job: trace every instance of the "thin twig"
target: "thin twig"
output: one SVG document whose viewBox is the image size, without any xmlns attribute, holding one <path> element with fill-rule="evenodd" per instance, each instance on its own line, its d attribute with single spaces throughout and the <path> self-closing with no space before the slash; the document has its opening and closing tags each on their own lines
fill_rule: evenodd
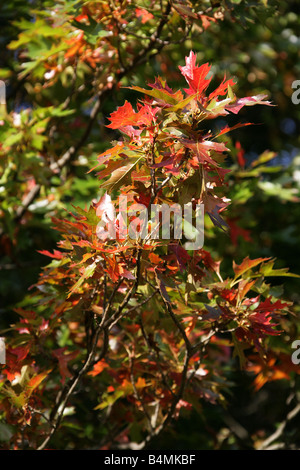
<svg viewBox="0 0 300 470">
<path fill-rule="evenodd" d="M 98 341 L 101 331 L 102 330 L 98 327 L 95 333 L 92 346 L 90 351 L 81 369 L 73 377 L 69 382 L 62 392 L 59 400 L 55 407 L 52 411 L 51 416 L 51 425 L 52 427 L 50 432 L 46 438 L 37 450 L 43 450 L 47 445 L 59 427 L 62 419 L 65 408 L 70 397 L 73 393 L 79 382 L 81 378 L 89 368 L 93 360 L 94 355 L 96 350 Z M 108 334 L 107 330 L 103 330 L 103 344 L 102 349 L 99 360 L 105 357 L 108 347 Z"/>
<path fill-rule="evenodd" d="M 169 315 L 179 331 L 184 341 L 187 350 L 190 354 L 193 350 L 193 349 L 192 345 L 189 340 L 184 329 L 184 328 L 174 313 L 172 309 L 171 303 L 167 300 L 162 292 L 161 288 L 159 286 L 159 292 L 169 314 Z"/>
<path fill-rule="evenodd" d="M 274 449 L 274 445 L 270 446 L 272 443 L 282 437 L 286 428 L 288 424 L 296 415 L 300 413 L 300 403 L 298 403 L 287 415 L 285 420 L 278 426 L 277 430 L 262 443 L 258 450 L 269 450 Z"/>
<path fill-rule="evenodd" d="M 124 299 L 117 309 L 110 318 L 107 318 L 103 323 L 103 328 L 107 328 L 110 330 L 120 319 L 123 315 L 123 311 L 127 306 L 130 300 L 135 294 L 139 284 L 140 278 L 140 271 L 141 267 L 140 264 L 142 252 L 143 251 L 139 248 L 137 251 L 137 255 L 136 264 L 137 265 L 136 276 L 135 281 L 131 288 L 127 293 Z"/>
<path fill-rule="evenodd" d="M 159 351 L 153 348 L 153 347 L 145 330 L 145 329 L 143 321 L 142 316 L 141 314 L 139 318 L 142 334 L 149 351 L 149 352 L 154 359 L 158 368 L 160 372 L 163 384 L 164 384 L 173 397 L 175 397 L 175 395 L 172 389 L 168 383 L 165 375 L 160 363 Z"/>
<path fill-rule="evenodd" d="M 134 353 L 131 351 L 126 347 L 125 348 L 126 350 L 129 358 L 130 368 L 130 377 L 131 383 L 133 387 L 135 397 L 138 402 L 140 402 L 144 412 L 146 419 L 147 419 L 150 431 L 150 435 L 152 436 L 154 431 L 153 428 L 151 421 L 151 418 L 145 405 L 138 391 L 135 383 L 134 370 Z"/>
<path fill-rule="evenodd" d="M 187 376 L 190 356 L 190 354 L 186 350 L 183 369 L 181 375 L 181 381 L 179 389 L 177 393 L 173 398 L 172 403 L 164 420 L 158 427 L 156 427 L 152 434 L 147 436 L 142 442 L 138 444 L 134 443 L 134 447 L 131 445 L 119 445 L 118 447 L 119 449 L 126 448 L 131 448 L 136 450 L 140 450 L 144 448 L 154 437 L 156 437 L 164 431 L 172 419 L 176 410 L 178 404 L 183 395 L 187 380 Z"/>
</svg>

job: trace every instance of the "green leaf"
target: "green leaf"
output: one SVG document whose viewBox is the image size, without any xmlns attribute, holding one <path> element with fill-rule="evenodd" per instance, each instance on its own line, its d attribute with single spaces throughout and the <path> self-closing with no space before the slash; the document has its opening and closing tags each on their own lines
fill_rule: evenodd
<svg viewBox="0 0 300 470">
<path fill-rule="evenodd" d="M 279 183 L 274 183 L 270 181 L 258 181 L 257 186 L 262 190 L 269 196 L 274 196 L 279 198 L 283 200 L 292 201 L 296 201 L 298 200 L 297 195 L 300 191 L 296 188 L 285 188 Z"/>
<path fill-rule="evenodd" d="M 72 294 L 72 293 L 76 292 L 83 283 L 94 274 L 95 270 L 97 266 L 97 261 L 94 261 L 94 262 L 85 268 L 84 273 L 79 279 L 73 286 L 69 292 L 67 296 L 68 299 Z"/>
<path fill-rule="evenodd" d="M 191 95 L 186 98 L 170 108 L 167 109 L 167 112 L 175 112 L 184 108 L 198 95 L 196 94 L 192 95 Z"/>
<path fill-rule="evenodd" d="M 260 268 L 259 272 L 263 275 L 269 277 L 287 277 L 300 278 L 300 275 L 292 273 L 289 272 L 289 268 L 272 269 L 276 260 L 272 260 L 267 263 L 263 264 Z"/>
<path fill-rule="evenodd" d="M 100 410 L 104 409 L 109 406 L 113 405 L 117 400 L 123 396 L 124 396 L 124 391 L 122 390 L 117 390 L 112 394 L 103 394 L 103 401 L 93 409 L 96 410 L 100 409 Z"/>
<path fill-rule="evenodd" d="M 271 160 L 276 157 L 276 153 L 275 152 L 265 151 L 254 161 L 251 164 L 252 167 L 256 167 L 257 166 L 265 163 Z"/>
<path fill-rule="evenodd" d="M 150 96 L 157 99 L 165 102 L 172 105 L 176 105 L 178 104 L 178 100 L 173 97 L 168 93 L 162 90 L 154 89 L 155 90 L 150 90 L 144 89 L 138 86 L 133 86 L 129 88 L 142 93 Z"/>
<path fill-rule="evenodd" d="M 130 175 L 132 171 L 139 161 L 140 161 L 144 158 L 145 158 L 143 154 L 142 156 L 136 159 L 133 163 L 129 163 L 126 165 L 119 168 L 118 168 L 112 172 L 111 176 L 108 180 L 101 184 L 101 189 L 105 188 L 109 194 L 112 190 L 116 190 L 119 189 L 121 185 L 125 185 L 130 183 L 131 179 L 130 180 Z"/>
</svg>

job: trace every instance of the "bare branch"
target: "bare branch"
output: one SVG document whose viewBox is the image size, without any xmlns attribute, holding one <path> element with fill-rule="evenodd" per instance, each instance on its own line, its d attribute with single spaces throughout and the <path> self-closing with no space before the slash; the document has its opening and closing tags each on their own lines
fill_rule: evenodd
<svg viewBox="0 0 300 470">
<path fill-rule="evenodd" d="M 101 329 L 98 327 L 95 333 L 93 340 L 92 346 L 82 367 L 73 377 L 64 388 L 61 393 L 58 401 L 51 413 L 50 422 L 52 427 L 50 432 L 46 438 L 37 450 L 43 450 L 47 445 L 59 427 L 62 419 L 65 408 L 70 397 L 73 393 L 78 384 L 82 377 L 89 368 L 92 363 L 97 347 L 98 340 L 101 332 Z M 108 334 L 107 330 L 103 330 L 103 344 L 101 353 L 99 359 L 100 360 L 105 357 L 106 353 L 108 349 Z"/>
<path fill-rule="evenodd" d="M 282 447 L 280 443 L 276 445 L 276 447 L 273 445 L 271 446 L 272 443 L 282 437 L 283 437 L 286 427 L 291 420 L 300 413 L 300 403 L 298 403 L 287 415 L 285 420 L 278 426 L 277 430 L 262 443 L 258 450 L 273 450 L 273 449 Z"/>
<path fill-rule="evenodd" d="M 159 292 L 169 314 L 169 315 L 179 331 L 185 343 L 186 348 L 189 354 L 193 352 L 193 348 L 185 332 L 184 328 L 174 313 L 172 309 L 171 303 L 167 300 L 162 292 L 161 288 L 159 286 Z"/>
<path fill-rule="evenodd" d="M 147 420 L 149 426 L 150 434 L 152 437 L 154 431 L 152 426 L 151 419 L 151 418 L 139 393 L 137 389 L 135 384 L 134 369 L 134 353 L 131 351 L 126 347 L 127 353 L 129 358 L 130 366 L 130 377 L 131 383 L 133 387 L 136 400 L 140 402 Z"/>
<path fill-rule="evenodd" d="M 140 323 L 142 334 L 148 348 L 149 352 L 155 361 L 161 375 L 162 381 L 163 383 L 166 387 L 173 397 L 175 397 L 175 395 L 173 391 L 168 383 L 165 375 L 160 363 L 159 351 L 155 349 L 154 349 L 146 332 L 145 329 L 143 321 L 141 314 L 139 320 Z"/>
<path fill-rule="evenodd" d="M 136 276 L 135 282 L 133 283 L 132 287 L 127 293 L 124 299 L 117 309 L 110 318 L 103 322 L 103 328 L 109 328 L 109 330 L 116 324 L 123 315 L 123 311 L 127 306 L 130 300 L 135 294 L 139 284 L 140 276 L 140 270 L 141 268 L 140 263 L 142 251 L 140 248 L 137 250 L 137 254 L 136 265 L 137 265 Z"/>
</svg>

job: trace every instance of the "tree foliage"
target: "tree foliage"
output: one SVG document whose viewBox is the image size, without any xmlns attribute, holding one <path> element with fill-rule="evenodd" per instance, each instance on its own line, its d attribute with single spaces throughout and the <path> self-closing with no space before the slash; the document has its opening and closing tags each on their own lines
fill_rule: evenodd
<svg viewBox="0 0 300 470">
<path fill-rule="evenodd" d="M 296 205 L 298 188 L 276 163 L 276 152 L 265 146 L 250 161 L 240 141 L 256 135 L 260 118 L 272 112 L 275 104 L 261 86 L 239 88 L 240 77 L 234 77 L 212 57 L 196 54 L 199 35 L 204 43 L 234 26 L 238 35 L 248 27 L 256 39 L 262 31 L 254 24 L 257 19 L 266 25 L 270 14 L 278 18 L 282 2 L 205 1 L 113 2 L 67 0 L 27 6 L 20 2 L 21 19 L 5 23 L 8 38 L 5 62 L 0 75 L 7 82 L 7 107 L 1 115 L 1 232 L 4 273 L 12 271 L 12 277 L 2 283 L 6 316 L 0 321 L 6 335 L 6 363 L 1 369 L 0 439 L 6 449 L 147 448 L 171 432 L 183 435 L 175 424 L 198 414 L 202 423 L 201 437 L 193 445 L 205 448 L 266 448 L 272 438 L 261 443 L 271 432 L 267 425 L 242 438 L 231 420 L 228 425 L 233 437 L 223 438 L 219 420 L 215 424 L 214 410 L 221 409 L 226 419 L 234 391 L 246 379 L 248 389 L 257 394 L 265 386 L 280 379 L 295 401 L 298 367 L 290 360 L 290 342 L 297 337 L 297 297 L 285 293 L 273 280 L 297 279 L 271 249 L 259 248 L 260 231 L 252 227 L 264 216 L 259 209 L 276 195 L 280 212 L 282 204 Z M 153 204 L 172 210 L 190 203 L 194 220 L 200 203 L 204 208 L 204 246 L 194 249 L 188 241 L 200 232 L 186 222 L 184 238 L 176 236 L 175 212 L 170 219 L 170 237 L 162 236 L 163 219 L 147 222 L 141 214 L 145 207 L 150 215 Z M 12 301 L 6 285 L 12 285 L 16 298 Z M 13 14 L 8 5 L 2 8 L 10 20 Z M 127 199 L 126 211 L 122 210 L 120 196 Z M 203 441 L 207 428 L 214 437 Z"/>
</svg>

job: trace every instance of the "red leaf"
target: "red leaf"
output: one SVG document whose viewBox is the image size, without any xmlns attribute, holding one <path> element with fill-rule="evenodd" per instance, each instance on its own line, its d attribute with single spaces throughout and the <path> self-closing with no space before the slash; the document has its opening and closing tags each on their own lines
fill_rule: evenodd
<svg viewBox="0 0 300 470">
<path fill-rule="evenodd" d="M 125 101 L 124 105 L 120 107 L 114 112 L 110 116 L 111 123 L 106 127 L 114 129 L 118 129 L 129 126 L 135 126 L 148 125 L 152 124 L 155 115 L 155 111 L 149 105 L 145 105 L 137 112 L 134 111 L 131 104 L 127 101 Z"/>
<path fill-rule="evenodd" d="M 6 374 L 9 381 L 13 381 L 16 375 L 19 374 L 23 365 L 23 361 L 27 358 L 30 348 L 30 344 L 28 344 L 23 347 L 22 346 L 14 348 L 8 348 L 6 352 L 6 369 L 2 372 Z"/>
<path fill-rule="evenodd" d="M 65 382 L 66 377 L 71 377 L 72 375 L 69 370 L 68 367 L 68 362 L 76 358 L 79 353 L 79 351 L 67 352 L 67 348 L 65 346 L 64 348 L 60 348 L 53 351 L 52 352 L 53 356 L 57 358 L 59 363 L 59 368 L 62 379 L 62 384 L 66 383 Z"/>
<path fill-rule="evenodd" d="M 245 152 L 243 148 L 241 146 L 240 142 L 236 142 L 235 146 L 238 151 L 237 154 L 237 159 L 239 164 L 243 169 L 245 166 L 246 161 L 244 157 Z"/>
<path fill-rule="evenodd" d="M 252 240 L 251 236 L 250 235 L 250 231 L 242 228 L 238 226 L 235 219 L 229 219 L 231 220 L 227 220 L 227 222 L 230 228 L 230 234 L 231 240 L 234 246 L 238 246 L 238 237 L 240 236 L 246 241 L 251 242 Z"/>
<path fill-rule="evenodd" d="M 254 96 L 250 97 L 246 97 L 238 99 L 235 103 L 231 105 L 225 106 L 225 109 L 235 114 L 236 114 L 245 106 L 252 106 L 257 104 L 261 104 L 271 106 L 275 106 L 268 101 L 264 101 L 264 99 L 268 96 L 266 95 L 261 94 Z"/>
<path fill-rule="evenodd" d="M 54 249 L 53 254 L 46 250 L 40 251 L 38 249 L 38 253 L 39 253 L 46 256 L 56 259 L 62 259 L 63 257 L 63 253 L 57 250 L 55 250 Z"/>
<path fill-rule="evenodd" d="M 200 67 L 196 66 L 196 54 L 191 51 L 189 56 L 185 58 L 186 62 L 186 66 L 179 66 L 180 71 L 185 78 L 189 85 L 189 89 L 184 90 L 189 94 L 197 93 L 200 95 L 205 91 L 210 83 L 211 78 L 207 79 L 206 78 L 211 69 L 208 63 L 201 65 Z"/>
<path fill-rule="evenodd" d="M 181 246 L 178 244 L 176 245 L 171 245 L 170 248 L 175 254 L 176 256 L 176 260 L 178 264 L 180 271 L 182 272 L 186 269 L 187 265 L 191 258 L 187 251 Z"/>
<path fill-rule="evenodd" d="M 201 259 L 206 267 L 216 272 L 217 273 L 219 273 L 220 267 L 220 263 L 222 262 L 218 261 L 219 262 L 214 261 L 210 253 L 207 251 L 203 249 L 201 249 L 200 253 L 197 254 Z"/>
<path fill-rule="evenodd" d="M 210 100 L 220 95 L 222 96 L 226 95 L 229 86 L 233 86 L 235 85 L 235 81 L 232 79 L 225 80 L 225 76 L 222 82 L 209 96 L 209 100 Z"/>
<path fill-rule="evenodd" d="M 107 260 L 107 267 L 108 268 L 104 269 L 108 274 L 111 279 L 113 283 L 117 282 L 120 277 L 121 273 L 121 267 L 118 262 L 114 254 L 113 257 L 108 257 Z"/>
<path fill-rule="evenodd" d="M 255 311 L 254 313 L 249 316 L 249 319 L 251 323 L 255 333 L 259 336 L 271 335 L 272 336 L 278 335 L 282 332 L 274 330 L 273 327 L 277 326 L 277 324 L 275 323 L 271 323 L 272 319 L 272 316 L 268 313 Z"/>
<path fill-rule="evenodd" d="M 288 303 L 284 303 L 279 300 L 273 303 L 271 301 L 271 297 L 267 297 L 263 302 L 262 301 L 256 309 L 257 312 L 266 312 L 270 313 L 277 310 L 278 311 L 285 309 L 285 308 L 290 306 L 289 305 Z"/>
<path fill-rule="evenodd" d="M 226 300 L 233 305 L 237 304 L 236 303 L 237 295 L 238 295 L 236 291 L 234 290 L 227 289 L 223 289 L 220 293 L 220 296 Z"/>
<path fill-rule="evenodd" d="M 227 125 L 222 129 L 221 130 L 217 135 L 218 137 L 227 133 L 238 128 L 247 126 L 252 125 L 254 124 L 252 123 L 246 122 L 248 123 L 239 123 L 231 127 L 230 127 Z"/>
<path fill-rule="evenodd" d="M 198 161 L 202 164 L 204 163 L 208 163 L 213 166 L 218 167 L 218 162 L 211 158 L 210 153 L 212 150 L 218 153 L 222 153 L 229 150 L 222 141 L 221 143 L 210 141 L 205 140 L 199 141 L 194 141 L 186 139 L 180 139 L 184 146 L 192 150 L 197 156 Z"/>
</svg>

